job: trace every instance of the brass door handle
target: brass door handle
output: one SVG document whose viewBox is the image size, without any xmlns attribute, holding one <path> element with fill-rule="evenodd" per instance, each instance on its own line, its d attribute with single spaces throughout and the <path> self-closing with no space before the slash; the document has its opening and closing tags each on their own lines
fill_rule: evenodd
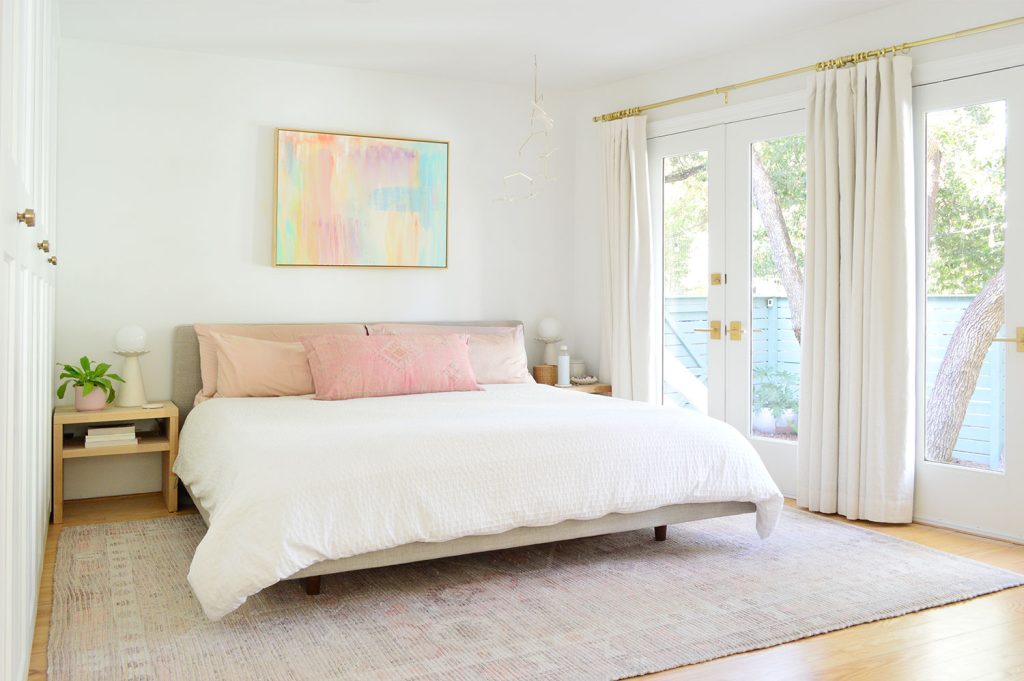
<svg viewBox="0 0 1024 681">
<path fill-rule="evenodd" d="M 56 266 L 58 263 L 57 257 L 55 256 L 50 256 L 47 260 L 50 264 Z"/>
<path fill-rule="evenodd" d="M 1016 327 L 1016 335 L 1013 337 L 999 337 L 993 338 L 993 342 L 1001 342 L 1016 343 L 1016 352 L 1024 352 L 1024 327 Z"/>
<path fill-rule="evenodd" d="M 50 245 L 48 240 L 44 240 L 36 243 L 37 248 L 45 253 L 48 253 L 50 249 Z"/>
<path fill-rule="evenodd" d="M 733 341 L 741 341 L 745 332 L 745 329 L 743 329 L 742 322 L 738 321 L 733 321 L 729 323 L 729 338 Z"/>
<path fill-rule="evenodd" d="M 695 328 L 694 332 L 703 332 L 708 333 L 711 340 L 721 340 L 721 322 L 716 320 L 709 321 L 710 328 Z"/>
<path fill-rule="evenodd" d="M 35 225 L 35 214 L 33 209 L 27 208 L 24 210 L 17 213 L 17 221 L 24 223 L 27 227 L 31 227 Z"/>
</svg>

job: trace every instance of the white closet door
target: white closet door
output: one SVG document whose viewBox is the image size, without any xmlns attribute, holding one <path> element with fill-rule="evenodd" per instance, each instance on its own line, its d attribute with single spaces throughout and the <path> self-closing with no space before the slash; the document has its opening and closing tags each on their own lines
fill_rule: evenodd
<svg viewBox="0 0 1024 681">
<path fill-rule="evenodd" d="M 0 678 L 25 678 L 31 645 L 40 571 L 48 526 L 50 478 L 50 423 L 53 383 L 53 293 L 54 267 L 46 260 L 54 252 L 52 178 L 55 67 L 54 22 L 53 8 L 49 0 L 0 0 L 0 619 Z M 23 215 L 33 210 L 34 218 Z"/>
</svg>

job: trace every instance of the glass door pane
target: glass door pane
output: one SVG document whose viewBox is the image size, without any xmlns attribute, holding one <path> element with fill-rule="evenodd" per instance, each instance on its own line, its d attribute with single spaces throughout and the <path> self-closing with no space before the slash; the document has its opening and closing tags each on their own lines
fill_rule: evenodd
<svg viewBox="0 0 1024 681">
<path fill-rule="evenodd" d="M 751 435 L 796 441 L 798 434 L 801 324 L 803 303 L 803 277 L 806 218 L 806 169 L 805 136 L 801 134 L 762 140 L 750 145 L 751 334 L 750 347 Z"/>
<path fill-rule="evenodd" d="M 1004 471 L 1004 443 L 1006 364 L 1006 345 L 992 342 L 992 337 L 1008 335 L 1003 321 L 1006 280 L 1004 269 L 1007 119 L 1005 100 L 927 112 L 925 117 L 927 273 L 926 335 L 926 461 L 997 471 Z"/>
<path fill-rule="evenodd" d="M 663 370 L 663 403 L 708 413 L 708 400 L 709 298 L 709 191 L 708 154 L 706 150 L 663 158 L 662 168 L 663 198 L 662 206 L 664 267 Z"/>
</svg>

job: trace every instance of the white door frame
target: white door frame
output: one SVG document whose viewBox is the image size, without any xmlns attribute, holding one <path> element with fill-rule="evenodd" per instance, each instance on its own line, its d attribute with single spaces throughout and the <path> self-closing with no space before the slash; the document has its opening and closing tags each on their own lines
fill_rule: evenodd
<svg viewBox="0 0 1024 681">
<path fill-rule="evenodd" d="M 665 158 L 703 151 L 708 153 L 708 272 L 722 272 L 725 264 L 725 233 L 725 131 L 721 125 L 648 140 L 650 180 L 652 196 L 652 227 L 658 251 L 664 255 L 663 232 L 663 163 Z M 708 415 L 720 419 L 725 419 L 724 343 L 708 339 Z M 708 319 L 723 320 L 725 298 L 723 286 L 708 286 Z M 664 366 L 662 361 L 662 379 L 658 385 L 658 402 L 663 400 Z M 664 302 L 664 287 L 662 282 L 661 297 Z M 664 319 L 664 305 L 662 301 L 662 319 Z"/>
<path fill-rule="evenodd" d="M 794 497 L 797 489 L 798 461 L 797 443 L 753 435 L 751 428 L 751 350 L 752 346 L 751 249 L 752 234 L 751 145 L 763 140 L 804 134 L 806 125 L 805 113 L 801 110 L 765 116 L 726 125 L 727 169 L 726 240 L 728 244 L 726 266 L 728 281 L 726 288 L 726 325 L 739 320 L 744 330 L 741 340 L 726 340 L 726 389 L 727 393 L 726 420 L 747 437 L 757 450 L 770 473 L 784 495 Z"/>
<path fill-rule="evenodd" d="M 1020 507 L 1024 494 L 1024 421 L 1018 417 L 1024 404 L 1024 353 L 1018 353 L 1011 344 L 1006 349 L 1006 416 L 1004 423 L 1005 470 L 1000 472 L 926 461 L 925 407 L 928 395 L 926 387 L 926 357 L 922 351 L 918 367 L 918 412 L 914 519 L 923 522 L 1016 541 L 1024 541 L 1024 510 Z M 1010 330 L 1024 325 L 1024 171 L 1024 66 L 920 86 L 914 91 L 915 161 L 915 184 L 918 237 L 918 348 L 924 348 L 927 301 L 926 266 L 927 259 L 925 191 L 926 112 L 1001 100 L 1007 102 L 1006 203 L 1005 267 L 1006 271 L 1005 326 Z"/>
</svg>

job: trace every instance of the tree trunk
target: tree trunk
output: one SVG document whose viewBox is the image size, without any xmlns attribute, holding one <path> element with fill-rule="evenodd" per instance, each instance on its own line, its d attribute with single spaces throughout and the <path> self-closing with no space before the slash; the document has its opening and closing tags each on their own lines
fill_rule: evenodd
<svg viewBox="0 0 1024 681">
<path fill-rule="evenodd" d="M 770 179 L 765 171 L 759 155 L 754 151 L 752 155 L 752 188 L 754 201 L 769 238 L 770 247 L 781 282 L 789 300 L 793 330 L 799 344 L 801 340 L 804 291 L 802 273 L 799 268 L 787 225 Z"/>
<path fill-rule="evenodd" d="M 684 180 L 702 171 L 706 168 L 706 164 L 702 163 L 694 166 L 673 171 L 663 177 L 663 182 L 667 184 L 679 181 Z"/>
<path fill-rule="evenodd" d="M 953 452 L 988 349 L 1004 321 L 1005 271 L 1001 269 L 985 285 L 964 312 L 953 333 L 939 368 L 927 407 L 926 431 L 927 441 L 927 458 L 932 461 L 949 462 L 953 460 Z"/>
</svg>

